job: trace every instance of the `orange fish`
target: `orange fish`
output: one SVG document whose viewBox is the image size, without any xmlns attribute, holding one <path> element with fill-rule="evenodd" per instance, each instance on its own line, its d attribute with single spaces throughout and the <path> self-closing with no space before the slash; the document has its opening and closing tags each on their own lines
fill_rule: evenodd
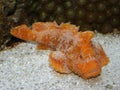
<svg viewBox="0 0 120 90">
<path fill-rule="evenodd" d="M 37 49 L 39 49 L 48 50 L 46 49 L 52 50 L 49 56 L 50 60 L 50 64 L 54 69 L 56 71 L 60 73 L 70 73 L 72 72 L 84 78 L 85 79 L 95 77 L 99 75 L 100 75 L 102 67 L 108 64 L 109 60 L 109 59 L 106 55 L 102 47 L 99 43 L 96 43 L 91 40 L 94 36 L 94 34 L 92 31 L 78 32 L 79 28 L 79 27 L 76 26 L 69 23 L 63 23 L 59 25 L 55 22 L 37 22 L 32 24 L 32 31 L 28 26 L 24 25 L 21 25 L 14 28 L 12 28 L 10 33 L 14 36 L 23 40 L 29 41 L 38 42 Z"/>
</svg>

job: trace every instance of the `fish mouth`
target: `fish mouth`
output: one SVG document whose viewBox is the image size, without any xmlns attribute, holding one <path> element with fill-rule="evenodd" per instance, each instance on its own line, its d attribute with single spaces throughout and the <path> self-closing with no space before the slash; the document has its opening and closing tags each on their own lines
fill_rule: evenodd
<svg viewBox="0 0 120 90">
<path fill-rule="evenodd" d="M 96 69 L 92 70 L 88 72 L 82 74 L 81 76 L 86 79 L 96 77 L 100 75 L 101 71 L 100 69 Z"/>
</svg>

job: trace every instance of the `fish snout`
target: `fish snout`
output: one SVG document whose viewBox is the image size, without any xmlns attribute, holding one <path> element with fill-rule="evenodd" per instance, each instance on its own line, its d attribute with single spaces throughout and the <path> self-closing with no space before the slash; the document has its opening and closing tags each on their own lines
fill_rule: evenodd
<svg viewBox="0 0 120 90">
<path fill-rule="evenodd" d="M 84 70 L 82 70 L 83 72 L 81 76 L 86 79 L 88 78 L 95 77 L 99 75 L 100 75 L 101 71 L 102 66 L 101 68 L 101 62 L 99 60 L 95 59 L 90 59 L 92 60 L 87 60 L 85 64 L 84 64 L 82 69 Z"/>
<path fill-rule="evenodd" d="M 100 75 L 102 66 L 101 67 L 101 62 L 100 64 L 99 60 L 93 58 L 92 60 L 91 58 L 89 59 L 83 60 L 79 62 L 76 62 L 78 63 L 74 65 L 74 72 L 85 79 L 92 78 L 90 77 L 95 77 L 99 75 Z"/>
</svg>

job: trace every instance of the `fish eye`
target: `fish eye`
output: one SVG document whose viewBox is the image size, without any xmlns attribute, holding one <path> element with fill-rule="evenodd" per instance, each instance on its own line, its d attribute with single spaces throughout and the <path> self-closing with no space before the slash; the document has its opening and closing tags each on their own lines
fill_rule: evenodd
<svg viewBox="0 0 120 90">
<path fill-rule="evenodd" d="M 78 56 L 81 58 L 79 59 L 83 59 L 83 56 L 82 55 Z"/>
</svg>

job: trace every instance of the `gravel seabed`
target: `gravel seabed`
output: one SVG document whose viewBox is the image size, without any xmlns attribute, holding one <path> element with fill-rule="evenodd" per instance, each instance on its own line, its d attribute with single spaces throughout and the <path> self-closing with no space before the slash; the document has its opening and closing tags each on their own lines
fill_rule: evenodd
<svg viewBox="0 0 120 90">
<path fill-rule="evenodd" d="M 101 43 L 106 53 L 110 59 L 110 63 L 107 66 L 103 67 L 101 75 L 95 78 L 85 80 L 78 76 L 72 73 L 73 74 L 60 74 L 54 71 L 49 65 L 49 52 L 51 51 L 45 50 L 36 50 L 36 44 L 34 43 L 28 43 L 30 42 L 22 43 L 20 44 L 11 49 L 8 49 L 0 52 L 0 60 L 2 60 L 4 61 L 0 63 L 0 90 L 120 90 L 120 34 L 115 33 L 103 35 L 103 34 L 96 33 L 94 40 Z"/>
</svg>

